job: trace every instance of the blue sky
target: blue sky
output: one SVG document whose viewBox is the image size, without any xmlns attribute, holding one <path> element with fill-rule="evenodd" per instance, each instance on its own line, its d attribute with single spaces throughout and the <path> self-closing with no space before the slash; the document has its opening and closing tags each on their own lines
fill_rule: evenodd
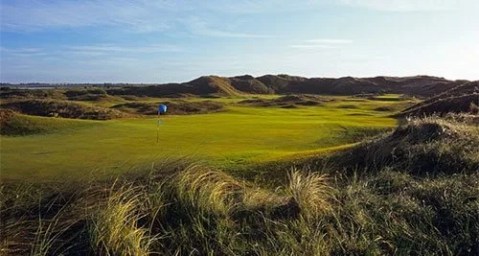
<svg viewBox="0 0 479 256">
<path fill-rule="evenodd" d="M 213 74 L 227 76 L 247 74 L 256 75 L 283 73 L 311 77 L 369 76 L 384 75 L 403 76 L 421 74 L 440 76 L 452 79 L 479 80 L 479 0 L 309 0 L 305 1 L 239 0 L 209 1 L 165 0 L 161 1 L 131 0 L 1 0 L 1 82 L 143 82 L 147 83 L 188 81 L 199 76 Z"/>
</svg>

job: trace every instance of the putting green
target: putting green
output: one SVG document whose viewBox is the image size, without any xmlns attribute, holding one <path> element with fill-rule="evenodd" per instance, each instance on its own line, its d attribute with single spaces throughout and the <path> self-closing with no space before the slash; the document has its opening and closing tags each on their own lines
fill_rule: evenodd
<svg viewBox="0 0 479 256">
<path fill-rule="evenodd" d="M 313 152 L 333 150 L 339 146 L 353 142 L 357 134 L 369 129 L 377 131 L 395 126 L 396 120 L 386 116 L 388 113 L 373 110 L 377 106 L 399 104 L 395 102 L 360 100 L 345 98 L 338 102 L 333 102 L 320 106 L 289 109 L 239 106 L 234 104 L 228 105 L 225 112 L 198 115 L 178 116 L 164 116 L 159 129 L 160 133 L 159 143 L 156 142 L 157 122 L 155 118 L 142 118 L 105 121 L 67 120 L 54 120 L 70 124 L 50 133 L 15 137 L 1 136 L 1 179 L 21 179 L 86 178 L 113 172 L 122 172 L 139 165 L 150 165 L 154 162 L 162 159 L 184 157 L 201 160 L 220 167 L 228 167 L 240 164 L 250 164 L 277 159 L 294 155 L 309 154 Z M 31 117 L 46 122 L 52 119 L 41 117 Z"/>
</svg>

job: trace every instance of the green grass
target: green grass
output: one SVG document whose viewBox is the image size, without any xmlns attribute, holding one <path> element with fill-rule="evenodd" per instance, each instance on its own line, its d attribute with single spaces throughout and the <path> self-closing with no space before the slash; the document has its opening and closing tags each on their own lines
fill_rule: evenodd
<svg viewBox="0 0 479 256">
<path fill-rule="evenodd" d="M 73 130 L 79 128 L 88 126 L 90 123 L 87 121 L 82 120 L 62 119 L 44 117 L 32 116 L 20 114 L 13 114 L 8 120 L 2 124 L 1 130 L 1 134 L 5 135 L 14 136 L 20 136 L 38 134 L 44 134 L 53 133 L 64 130 Z"/>
<path fill-rule="evenodd" d="M 59 182 L 1 182 L 0 187 L 0 253 L 10 255 L 269 255 L 479 255 L 479 162 L 477 144 L 479 140 L 477 126 L 451 118 L 428 117 L 409 121 L 389 132 L 354 145 L 346 150 L 324 156 L 337 165 L 314 165 L 322 159 L 306 159 L 305 165 L 290 163 L 289 167 L 269 169 L 266 180 L 240 178 L 237 172 L 227 173 L 200 163 L 191 163 L 183 159 L 163 162 L 134 172 L 105 179 L 82 182 L 64 179 Z M 369 136 L 375 132 L 359 126 L 358 122 L 337 114 L 345 109 L 328 106 L 320 108 L 301 108 L 296 123 L 301 123 L 299 117 L 314 110 L 321 113 L 335 110 L 343 133 L 336 136 L 343 143 L 334 147 L 345 147 L 347 141 Z M 239 116 L 252 109 L 231 106 L 228 113 L 188 117 L 218 121 L 223 117 Z M 273 108 L 257 108 L 262 120 L 286 115 L 288 110 Z M 87 128 L 66 128 L 46 136 L 76 134 Z M 375 118 L 362 119 L 368 121 L 384 118 L 359 105 L 354 111 L 367 111 Z M 135 120 L 119 120 L 116 125 L 137 127 Z M 97 128 L 111 129 L 112 122 L 99 122 Z M 319 151 L 298 149 L 294 152 L 301 155 Z M 338 125 L 338 121 L 330 117 L 329 125 Z M 333 143 L 334 139 L 322 141 L 322 145 Z M 169 121 L 183 119 L 183 117 L 169 117 Z M 244 164 L 240 155 L 236 164 Z M 325 146 L 322 150 L 332 150 Z"/>
<path fill-rule="evenodd" d="M 42 134 L 18 137 L 1 136 L 1 179 L 23 179 L 40 180 L 56 178 L 87 178 L 101 176 L 106 172 L 111 173 L 123 172 L 139 165 L 150 165 L 157 160 L 182 157 L 202 160 L 214 166 L 225 168 L 232 168 L 242 165 L 254 164 L 296 155 L 324 152 L 358 141 L 367 130 L 375 132 L 394 127 L 397 121 L 385 115 L 391 114 L 373 110 L 380 104 L 401 104 L 376 101 L 348 102 L 348 97 L 335 97 L 336 101 L 317 107 L 304 107 L 289 109 L 239 106 L 233 103 L 239 99 L 214 99 L 228 104 L 226 111 L 218 113 L 182 116 L 164 116 L 159 129 L 160 133 L 159 143 L 156 142 L 157 122 L 155 118 L 140 118 L 103 121 L 90 121 L 65 119 L 31 118 L 45 122 L 63 123 L 65 128 Z M 357 105 L 354 109 L 339 108 L 341 104 Z M 274 96 L 264 96 L 269 99 Z"/>
<path fill-rule="evenodd" d="M 199 165 L 191 165 L 185 168 L 176 165 L 173 174 L 166 168 L 160 168 L 147 175 L 137 175 L 128 180 L 123 177 L 106 182 L 58 184 L 45 185 L 43 195 L 39 196 L 37 185 L 10 187 L 0 186 L 1 215 L 4 221 L 2 228 L 0 251 L 10 255 L 54 255 L 319 255 L 477 255 L 479 229 L 478 174 L 474 173 L 422 178 L 399 171 L 385 169 L 377 173 L 346 176 L 338 172 L 331 176 L 320 173 L 324 170 L 290 172 L 284 186 L 273 190 L 231 176 L 222 172 Z"/>
</svg>

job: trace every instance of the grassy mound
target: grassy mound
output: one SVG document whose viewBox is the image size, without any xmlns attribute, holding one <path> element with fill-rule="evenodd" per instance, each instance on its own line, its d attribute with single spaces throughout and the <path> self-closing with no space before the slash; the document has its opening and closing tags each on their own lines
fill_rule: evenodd
<svg viewBox="0 0 479 256">
<path fill-rule="evenodd" d="M 417 116 L 440 115 L 446 115 L 450 113 L 469 113 L 477 115 L 479 114 L 479 80 L 474 82 L 470 82 L 460 85 L 449 90 L 410 107 L 401 112 L 398 116 Z"/>
<path fill-rule="evenodd" d="M 31 116 L 19 114 L 11 110 L 5 109 L 0 109 L 0 134 L 4 135 L 13 136 L 21 136 L 28 135 L 49 133 L 54 132 L 59 130 L 82 126 L 82 124 L 74 122 L 70 120 L 62 120 Z"/>
<path fill-rule="evenodd" d="M 11 110 L 4 109 L 0 109 L 0 134 L 5 135 L 28 135 L 33 134 L 42 133 L 47 131 L 47 127 L 38 124 L 38 122 L 35 122 L 26 116 L 22 116 L 18 114 Z"/>
<path fill-rule="evenodd" d="M 3 88 L 0 91 L 0 97 L 5 100 L 31 99 L 51 99 L 64 100 L 67 98 L 64 94 L 64 91 L 61 89 L 25 89 L 7 88 Z"/>
<path fill-rule="evenodd" d="M 242 76 L 238 76 L 229 78 L 231 85 L 237 90 L 241 92 L 251 93 L 256 94 L 270 94 L 275 93 L 273 89 L 267 86 L 261 81 L 249 75 L 246 75 Z"/>
<path fill-rule="evenodd" d="M 198 95 L 217 94 L 229 96 L 239 95 L 242 93 L 231 85 L 231 81 L 227 78 L 216 76 L 203 76 L 187 83 L 186 83 L 188 87 L 194 89 L 190 93 Z"/>
<path fill-rule="evenodd" d="M 265 107 L 275 107 L 290 108 L 294 108 L 298 106 L 316 106 L 320 105 L 324 102 L 330 100 L 316 96 L 308 95 L 289 95 L 285 96 L 282 96 L 278 98 L 274 99 L 260 99 L 260 98 L 244 100 L 239 102 L 240 104 L 244 104 L 252 106 Z"/>
<path fill-rule="evenodd" d="M 27 115 L 46 116 L 54 117 L 73 118 L 82 119 L 105 120 L 124 117 L 128 114 L 116 110 L 98 107 L 65 101 L 55 100 L 23 100 L 21 101 L 15 101 L 2 104 L 2 108 L 10 109 Z"/>
<path fill-rule="evenodd" d="M 203 114 L 220 111 L 225 107 L 220 102 L 206 101 L 191 102 L 185 101 L 176 101 L 174 102 L 163 102 L 168 106 L 168 110 L 166 114 L 180 115 L 197 114 Z M 130 102 L 132 103 L 125 103 L 116 105 L 112 107 L 112 108 L 126 112 L 145 115 L 157 115 L 158 107 L 159 103 Z"/>
<path fill-rule="evenodd" d="M 96 88 L 92 87 L 94 88 L 80 89 L 68 90 L 64 93 L 68 100 L 79 101 L 91 101 L 95 102 L 102 101 L 106 102 L 116 100 L 120 100 L 121 98 L 109 95 L 108 94 L 104 89 L 100 88 Z"/>
<path fill-rule="evenodd" d="M 240 95 L 241 93 L 232 86 L 230 80 L 226 78 L 215 76 L 204 76 L 188 82 L 179 84 L 175 83 L 167 84 L 144 86 L 124 86 L 124 87 L 108 89 L 107 93 L 111 95 L 133 96 L 144 97 L 181 97 L 187 95 L 216 95 L 229 96 Z"/>
<path fill-rule="evenodd" d="M 381 137 L 362 143 L 348 151 L 339 153 L 331 157 L 328 161 L 335 163 L 341 163 L 339 167 L 351 170 L 377 171 L 388 167 L 420 175 L 444 173 L 474 172 L 479 170 L 479 127 L 451 119 L 442 119 L 434 117 L 419 119 L 414 119 L 400 126 L 394 131 Z"/>
<path fill-rule="evenodd" d="M 451 113 L 464 113 L 479 114 L 479 93 L 476 94 L 456 96 L 445 98 L 438 99 L 434 101 L 427 103 L 422 103 L 400 113 L 401 116 L 417 116 L 440 115 L 445 115 Z"/>
</svg>

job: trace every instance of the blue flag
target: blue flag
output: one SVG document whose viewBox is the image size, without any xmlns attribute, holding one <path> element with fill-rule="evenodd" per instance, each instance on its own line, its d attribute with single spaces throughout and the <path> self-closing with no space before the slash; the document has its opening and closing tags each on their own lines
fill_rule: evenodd
<svg viewBox="0 0 479 256">
<path fill-rule="evenodd" d="M 160 104 L 158 108 L 158 112 L 161 114 L 163 114 L 167 112 L 167 106 L 163 104 Z"/>
</svg>

